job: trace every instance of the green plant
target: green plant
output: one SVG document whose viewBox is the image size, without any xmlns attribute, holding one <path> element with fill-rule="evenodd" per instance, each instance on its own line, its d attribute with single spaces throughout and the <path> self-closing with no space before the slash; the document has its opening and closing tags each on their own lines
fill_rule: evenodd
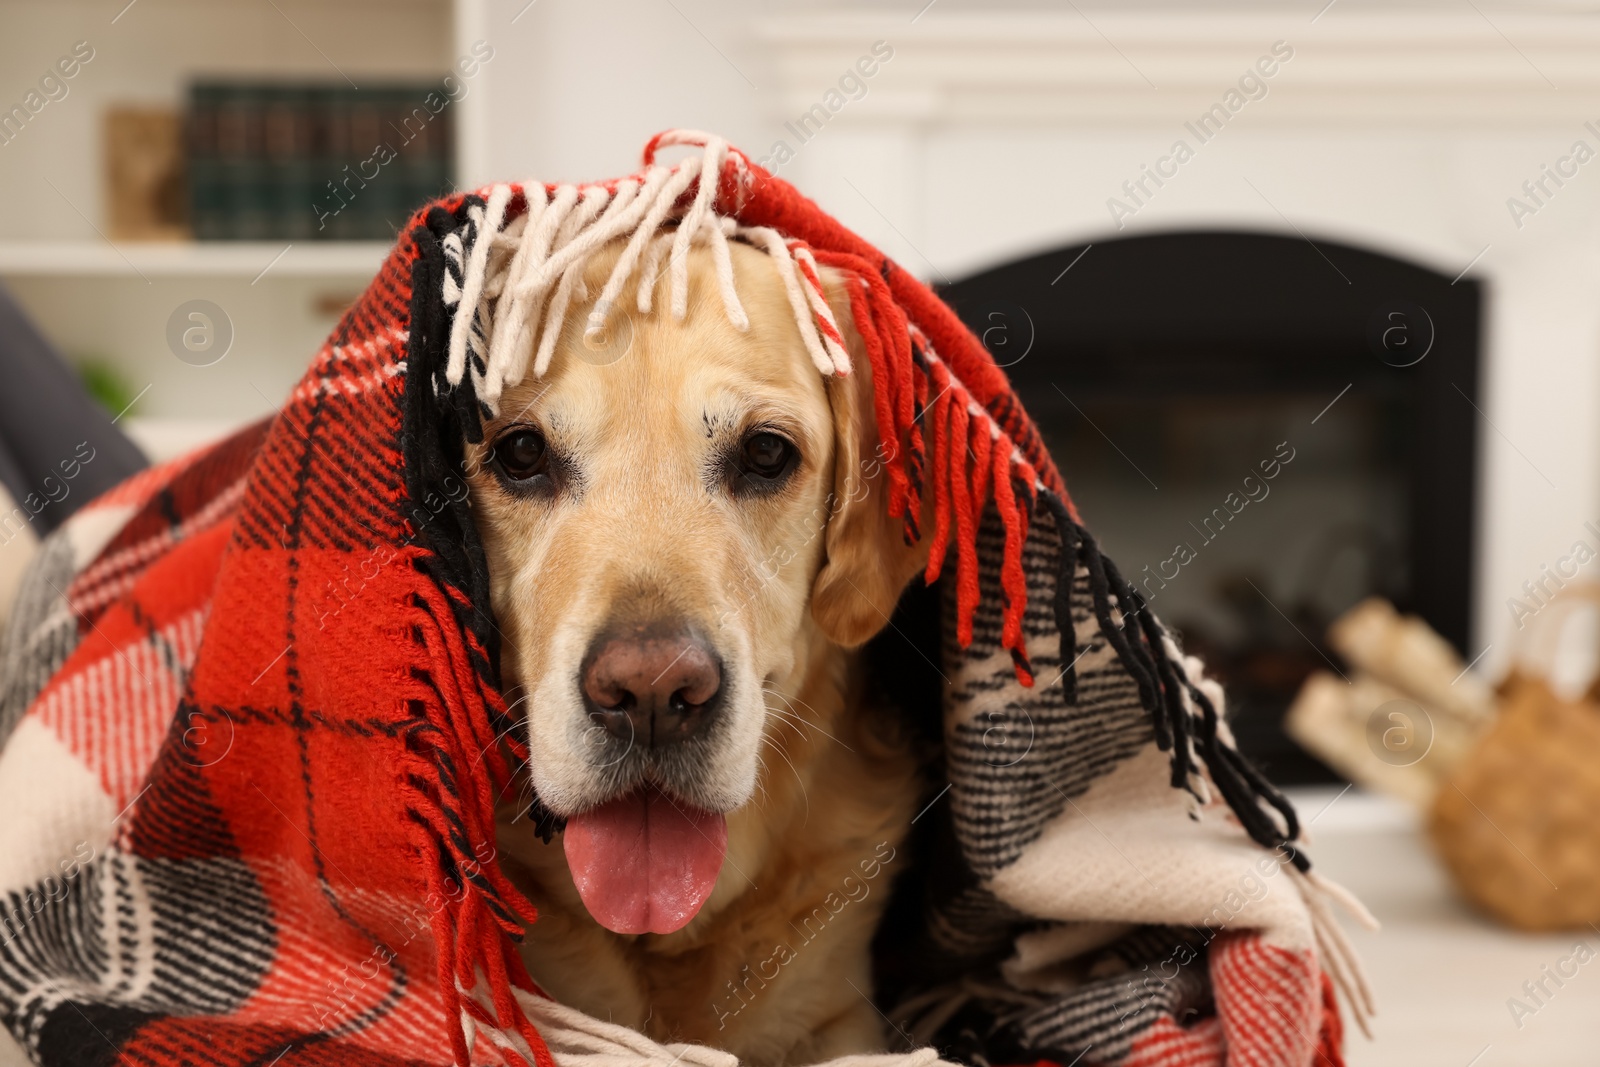
<svg viewBox="0 0 1600 1067">
<path fill-rule="evenodd" d="M 107 360 L 97 357 L 90 357 L 78 361 L 76 369 L 82 384 L 91 397 L 113 416 L 124 413 L 135 400 L 136 391 L 120 369 Z"/>
</svg>

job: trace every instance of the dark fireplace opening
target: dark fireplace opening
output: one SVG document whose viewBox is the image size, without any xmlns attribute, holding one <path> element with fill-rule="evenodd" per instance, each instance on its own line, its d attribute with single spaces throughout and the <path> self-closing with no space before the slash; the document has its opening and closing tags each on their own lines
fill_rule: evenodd
<svg viewBox="0 0 1600 1067">
<path fill-rule="evenodd" d="M 1283 733 L 1282 719 L 1305 677 L 1316 669 L 1345 671 L 1323 634 L 1330 621 L 1368 595 L 1381 595 L 1424 618 L 1467 658 L 1472 571 L 1481 290 L 1479 284 L 1335 241 L 1237 232 L 1189 232 L 1114 239 L 1017 260 L 948 285 L 940 291 L 1003 365 L 1045 436 L 1087 524 L 1152 607 L 1228 688 L 1231 719 L 1242 749 L 1285 785 L 1340 780 Z"/>
</svg>

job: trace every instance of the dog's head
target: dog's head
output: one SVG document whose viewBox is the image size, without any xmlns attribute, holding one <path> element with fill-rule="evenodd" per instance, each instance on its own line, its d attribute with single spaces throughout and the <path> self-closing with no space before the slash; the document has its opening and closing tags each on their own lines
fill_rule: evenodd
<svg viewBox="0 0 1600 1067">
<path fill-rule="evenodd" d="M 858 646 L 885 626 L 900 593 L 922 563 L 885 509 L 882 446 L 873 416 L 870 369 L 849 319 L 841 282 L 829 278 L 830 303 L 857 358 L 852 374 L 824 380 L 808 357 L 777 268 L 767 255 L 734 243 L 731 263 L 750 327 L 738 331 L 725 313 L 710 252 L 689 251 L 689 313 L 680 321 L 666 308 L 664 279 L 651 314 L 614 309 L 604 339 L 584 338 L 585 306 L 571 311 L 549 372 L 509 390 L 469 456 L 474 506 L 487 551 L 507 690 L 526 723 L 532 783 L 545 807 L 568 819 L 565 844 L 579 890 L 599 922 L 624 932 L 676 930 L 697 912 L 721 863 L 726 814 L 744 804 L 755 790 L 770 713 L 794 693 L 819 642 Z M 648 883 L 652 878 L 691 887 L 684 894 L 647 897 L 614 882 Z M 587 266 L 588 292 L 598 294 L 616 258 L 614 248 Z M 651 845 L 670 838 L 684 846 L 650 859 Z M 615 874 L 631 840 L 638 869 Z"/>
</svg>

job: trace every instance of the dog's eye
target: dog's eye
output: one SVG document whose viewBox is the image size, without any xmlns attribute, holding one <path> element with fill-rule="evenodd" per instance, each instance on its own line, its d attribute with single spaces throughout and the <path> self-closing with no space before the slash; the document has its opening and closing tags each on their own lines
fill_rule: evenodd
<svg viewBox="0 0 1600 1067">
<path fill-rule="evenodd" d="M 548 464 L 548 451 L 544 437 L 538 431 L 525 427 L 516 429 L 500 437 L 494 444 L 493 453 L 495 462 L 506 478 L 512 481 L 525 481 L 545 472 Z"/>
<path fill-rule="evenodd" d="M 741 468 L 744 474 L 771 481 L 781 478 L 792 468 L 797 454 L 795 447 L 787 439 L 773 432 L 763 431 L 751 435 L 743 443 L 741 455 Z"/>
</svg>

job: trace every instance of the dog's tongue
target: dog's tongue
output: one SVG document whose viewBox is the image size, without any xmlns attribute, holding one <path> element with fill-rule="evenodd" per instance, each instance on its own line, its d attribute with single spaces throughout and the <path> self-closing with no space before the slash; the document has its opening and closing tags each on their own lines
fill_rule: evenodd
<svg viewBox="0 0 1600 1067">
<path fill-rule="evenodd" d="M 646 788 L 568 819 L 564 834 L 565 854 L 579 894 L 592 917 L 604 927 L 623 934 L 670 933 L 688 925 L 710 895 L 720 872 L 726 850 L 727 834 L 725 817 L 679 804 L 653 788 Z"/>
</svg>

